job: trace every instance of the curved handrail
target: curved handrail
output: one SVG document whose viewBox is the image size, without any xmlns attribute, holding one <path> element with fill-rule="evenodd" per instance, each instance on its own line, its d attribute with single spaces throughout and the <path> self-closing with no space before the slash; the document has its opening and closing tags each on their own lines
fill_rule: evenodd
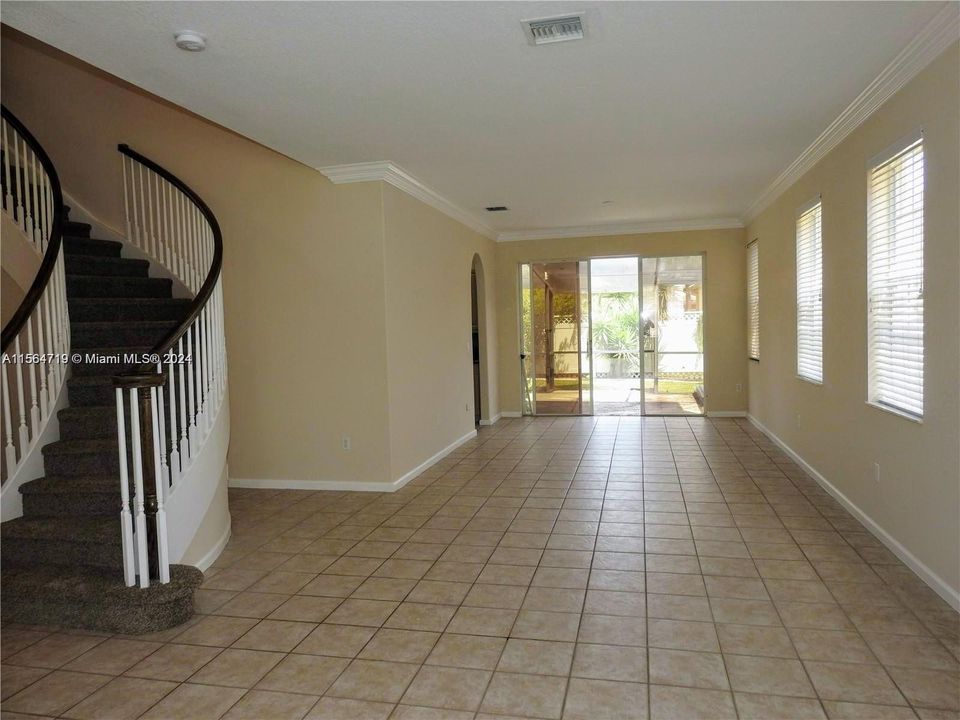
<svg viewBox="0 0 960 720">
<path fill-rule="evenodd" d="M 150 354 L 162 355 L 170 351 L 196 320 L 212 295 L 220 275 L 222 267 L 222 236 L 219 224 L 213 212 L 198 194 L 184 182 L 160 165 L 132 149 L 126 144 L 118 144 L 118 151 L 148 168 L 175 187 L 192 201 L 201 212 L 211 228 L 214 246 L 214 252 L 207 275 L 193 300 L 183 321 L 155 345 Z M 137 369 L 141 372 L 156 372 L 156 366 L 146 362 Z"/>
<path fill-rule="evenodd" d="M 6 106 L 0 106 L 2 116 L 20 135 L 27 143 L 40 161 L 44 171 L 48 176 L 53 197 L 53 221 L 51 227 L 51 234 L 40 266 L 34 280 L 15 313 L 3 328 L 0 338 L 0 351 L 5 352 L 26 324 L 46 289 L 55 268 L 61 247 L 64 221 L 64 206 L 61 185 L 53 163 L 37 140 Z"/>
</svg>

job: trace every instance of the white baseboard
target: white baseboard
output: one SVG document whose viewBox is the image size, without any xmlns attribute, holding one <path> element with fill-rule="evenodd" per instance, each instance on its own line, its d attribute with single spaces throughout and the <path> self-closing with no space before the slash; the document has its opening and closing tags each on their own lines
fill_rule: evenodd
<svg viewBox="0 0 960 720">
<path fill-rule="evenodd" d="M 509 411 L 505 410 L 501 412 L 501 417 L 506 418 L 517 418 L 522 417 L 522 413 L 519 411 Z"/>
<path fill-rule="evenodd" d="M 809 464 L 797 453 L 749 412 L 746 416 L 751 423 L 769 437 L 773 442 L 856 518 L 878 539 L 954 609 L 960 611 L 960 591 L 953 588 L 862 510 L 840 490 Z"/>
<path fill-rule="evenodd" d="M 391 485 L 393 486 L 391 491 L 400 489 L 410 481 L 432 465 L 472 439 L 476 438 L 477 434 L 476 429 L 472 429 L 461 437 L 397 479 Z"/>
<path fill-rule="evenodd" d="M 708 417 L 725 418 L 738 418 L 747 417 L 747 412 L 743 410 L 729 411 L 717 411 L 709 410 L 704 414 Z"/>
<path fill-rule="evenodd" d="M 194 564 L 194 566 L 205 572 L 219 557 L 228 543 L 231 536 L 232 526 L 232 521 L 228 525 L 223 534 L 217 541 L 210 551 Z"/>
<path fill-rule="evenodd" d="M 376 482 L 352 481 L 279 479 L 230 478 L 228 487 L 262 489 L 288 489 L 334 491 L 380 492 L 389 493 L 400 489 L 426 469 L 464 444 L 477 437 L 477 430 L 473 429 L 414 468 L 392 482 Z"/>
<path fill-rule="evenodd" d="M 502 418 L 502 413 L 498 413 L 492 417 L 488 419 L 481 419 L 479 424 L 482 426 L 489 426 L 493 425 L 497 422 Z"/>
</svg>

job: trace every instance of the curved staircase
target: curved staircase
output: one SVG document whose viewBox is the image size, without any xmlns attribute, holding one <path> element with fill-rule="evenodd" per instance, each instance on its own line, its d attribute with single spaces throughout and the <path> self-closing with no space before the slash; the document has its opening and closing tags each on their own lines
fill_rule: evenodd
<svg viewBox="0 0 960 720">
<path fill-rule="evenodd" d="M 21 485 L 24 516 L 0 525 L 2 620 L 77 627 L 138 634 L 165 628 L 186 621 L 193 612 L 193 592 L 202 580 L 202 572 L 190 566 L 171 566 L 171 582 L 144 589 L 124 586 L 122 549 L 116 514 L 121 504 L 116 404 L 113 375 L 135 368 L 135 363 L 123 362 L 124 354 L 146 354 L 184 319 L 191 300 L 172 298 L 172 280 L 149 276 L 149 261 L 121 258 L 122 243 L 90 238 L 90 225 L 68 221 L 64 226 L 66 285 L 71 335 L 71 355 L 82 354 L 82 361 L 72 361 L 72 375 L 67 382 L 69 406 L 58 413 L 61 438 L 42 447 L 45 476 Z M 120 362 L 96 362 L 119 355 Z"/>
<path fill-rule="evenodd" d="M 3 331 L 2 400 L 2 469 L 5 517 L 16 516 L 16 493 L 22 501 L 22 515 L 0 525 L 2 621 L 84 628 L 117 633 L 143 634 L 181 624 L 193 614 L 193 593 L 204 578 L 199 568 L 169 562 L 184 556 L 224 473 L 229 432 L 226 375 L 221 286 L 222 241 L 215 215 L 189 187 L 158 164 L 120 144 L 127 229 L 124 243 L 91 237 L 91 225 L 70 220 L 53 164 L 30 132 L 4 106 L 0 157 L 3 211 L 42 259 L 34 282 Z M 214 558 L 221 544 L 204 551 Z M 127 245 L 137 258 L 123 257 Z"/>
</svg>

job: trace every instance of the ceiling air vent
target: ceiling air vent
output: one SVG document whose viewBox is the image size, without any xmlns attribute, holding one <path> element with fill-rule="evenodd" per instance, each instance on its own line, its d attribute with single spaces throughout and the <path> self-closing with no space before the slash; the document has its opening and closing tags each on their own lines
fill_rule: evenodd
<svg viewBox="0 0 960 720">
<path fill-rule="evenodd" d="M 538 45 L 583 39 L 585 34 L 584 22 L 582 16 L 578 14 L 521 21 L 529 42 L 534 45 Z"/>
<path fill-rule="evenodd" d="M 485 208 L 488 212 L 503 212 L 508 210 L 508 207 L 504 206 L 489 206 Z"/>
</svg>

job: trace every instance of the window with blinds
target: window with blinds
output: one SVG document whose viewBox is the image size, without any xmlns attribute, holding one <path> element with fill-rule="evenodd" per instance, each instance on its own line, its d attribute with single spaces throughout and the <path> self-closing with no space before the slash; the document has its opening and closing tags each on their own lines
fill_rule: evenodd
<svg viewBox="0 0 960 720">
<path fill-rule="evenodd" d="M 823 383 L 822 356 L 822 277 L 821 203 L 819 199 L 801 209 L 797 219 L 796 242 L 797 272 L 797 372 L 800 377 L 816 383 Z"/>
<path fill-rule="evenodd" d="M 921 136 L 873 166 L 869 176 L 868 227 L 868 399 L 871 403 L 920 419 L 923 414 L 924 386 L 924 319 L 923 304 L 924 276 L 923 255 L 924 213 L 924 159 Z"/>
<path fill-rule="evenodd" d="M 755 360 L 759 360 L 759 271 L 758 242 L 755 240 L 747 245 L 747 303 L 748 325 L 747 329 L 748 345 L 748 357 Z"/>
</svg>

